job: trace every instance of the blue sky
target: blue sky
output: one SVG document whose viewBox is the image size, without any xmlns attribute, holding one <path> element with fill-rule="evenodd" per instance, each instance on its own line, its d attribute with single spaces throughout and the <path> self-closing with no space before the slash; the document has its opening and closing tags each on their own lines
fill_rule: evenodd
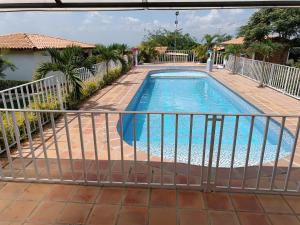
<svg viewBox="0 0 300 225">
<path fill-rule="evenodd" d="M 165 28 L 171 30 L 175 30 L 174 19 L 174 15 L 175 11 L 147 11 L 98 12 L 29 12 L 7 13 L 0 13 L 0 34 L 4 34 L 18 32 L 23 32 L 38 33 L 94 43 L 100 43 L 107 44 L 117 42 L 126 43 L 132 46 L 136 45 L 141 42 L 148 29 L 152 30 L 160 28 Z M 228 33 L 234 35 L 239 27 L 247 22 L 248 19 L 254 11 L 249 9 L 238 9 L 216 10 L 212 10 L 184 11 L 180 11 L 179 22 L 179 27 L 183 29 L 183 32 L 188 32 L 198 40 L 201 40 L 204 34 L 208 33 L 212 34 L 217 33 Z"/>
</svg>

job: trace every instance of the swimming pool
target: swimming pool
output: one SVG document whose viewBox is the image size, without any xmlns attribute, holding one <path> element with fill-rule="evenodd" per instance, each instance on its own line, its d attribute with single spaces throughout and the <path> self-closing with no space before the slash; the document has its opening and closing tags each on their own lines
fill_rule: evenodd
<svg viewBox="0 0 300 225">
<path fill-rule="evenodd" d="M 210 113 L 233 114 L 263 114 L 258 109 L 224 86 L 206 73 L 195 71 L 159 71 L 150 73 L 147 77 L 131 101 L 126 110 L 131 111 L 154 112 L 193 112 Z M 212 122 L 205 119 L 206 115 L 193 115 L 192 138 L 190 147 L 191 151 L 191 163 L 195 165 L 207 164 L 210 144 L 211 130 Z M 223 133 L 220 150 L 220 167 L 229 167 L 234 146 L 234 133 L 236 122 L 236 117 L 230 116 L 224 116 Z M 234 159 L 234 168 L 245 165 L 246 154 L 248 143 L 251 121 L 251 117 L 240 116 L 238 121 L 236 145 Z M 178 115 L 178 128 L 177 161 L 187 163 L 188 159 L 190 128 L 191 119 L 189 115 Z M 257 116 L 254 120 L 254 124 L 248 165 L 258 165 L 262 149 L 264 134 L 267 118 Z M 176 115 L 164 115 L 163 130 L 164 134 L 163 143 L 163 155 L 166 160 L 174 160 L 175 148 L 175 125 Z M 150 125 L 150 154 L 156 156 L 161 156 L 162 142 L 161 138 L 162 116 L 158 114 L 151 114 L 149 119 Z M 280 125 L 272 119 L 270 119 L 263 162 L 273 161 L 275 158 L 279 135 Z M 147 151 L 147 118 L 145 114 L 136 114 L 136 146 L 138 150 Z M 124 139 L 128 144 L 133 145 L 134 139 L 134 124 L 133 115 L 127 115 L 123 117 L 123 135 Z M 285 156 L 291 152 L 294 137 L 286 128 L 283 133 L 283 137 L 280 152 L 280 157 Z M 216 159 L 221 122 L 217 122 L 215 132 L 214 156 L 213 165 L 216 163 Z M 205 158 L 203 160 L 203 151 L 206 151 Z"/>
</svg>

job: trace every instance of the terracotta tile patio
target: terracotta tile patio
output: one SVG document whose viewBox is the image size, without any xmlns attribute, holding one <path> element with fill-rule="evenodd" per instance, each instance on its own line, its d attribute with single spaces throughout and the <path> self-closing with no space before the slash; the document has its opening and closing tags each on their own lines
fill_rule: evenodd
<svg viewBox="0 0 300 225">
<path fill-rule="evenodd" d="M 0 224 L 19 225 L 35 224 L 54 225 L 65 224 L 118 225 L 189 225 L 193 224 L 222 225 L 275 225 L 279 224 L 300 225 L 299 215 L 300 198 L 280 195 L 241 194 L 227 193 L 205 193 L 193 191 L 156 189 L 130 188 L 119 188 L 112 192 L 112 189 L 107 187 L 91 187 L 75 185 L 68 185 L 50 184 L 45 186 L 44 184 L 32 184 L 8 183 L 2 182 L 0 190 Z M 68 197 L 64 198 L 53 198 L 54 194 L 59 192 L 59 190 L 68 190 Z M 5 197 L 8 190 L 18 190 L 14 196 Z M 25 201 L 23 196 L 27 196 L 33 190 L 43 190 L 42 192 L 36 191 L 29 195 L 32 197 Z M 111 193 L 114 200 L 108 200 Z"/>
<path fill-rule="evenodd" d="M 108 155 L 106 137 L 105 114 L 95 114 L 96 135 L 98 151 L 98 157 L 100 161 L 96 163 L 93 132 L 90 114 L 82 114 L 80 119 L 76 113 L 70 113 L 66 120 L 70 134 L 70 142 L 68 142 L 64 118 L 58 119 L 55 125 L 57 143 L 56 147 L 53 135 L 53 130 L 49 126 L 44 129 L 44 134 L 46 138 L 45 145 L 50 171 L 49 175 L 45 162 L 45 154 L 42 141 L 39 135 L 33 136 L 33 145 L 35 149 L 36 162 L 40 178 L 60 178 L 58 163 L 56 159 L 59 155 L 63 179 L 73 179 L 104 180 L 111 179 L 115 181 L 129 180 L 134 181 L 146 182 L 150 179 L 158 183 L 162 180 L 167 183 L 173 183 L 175 178 L 178 183 L 187 183 L 186 168 L 183 164 L 177 167 L 177 176 L 174 176 L 174 169 L 172 165 L 165 164 L 165 176 L 160 178 L 160 157 L 150 156 L 151 168 L 144 163 L 147 159 L 147 153 L 137 150 L 136 160 L 140 162 L 133 167 L 134 148 L 123 141 L 123 156 L 126 161 L 124 166 L 125 174 L 121 174 L 121 166 L 119 162 L 121 158 L 120 139 L 117 129 L 117 125 L 119 118 L 119 114 L 109 115 L 110 157 L 112 164 L 107 164 Z M 269 88 L 257 88 L 257 83 L 238 75 L 233 75 L 225 70 L 215 70 L 211 74 L 214 78 L 230 88 L 266 113 L 285 114 L 296 114 L 300 112 L 300 101 L 284 95 Z M 157 65 L 137 68 L 131 71 L 112 85 L 101 90 L 81 105 L 80 110 L 98 110 L 121 111 L 125 109 L 150 70 L 171 67 L 167 65 Z M 21 145 L 25 157 L 26 176 L 31 177 L 37 177 L 30 149 L 30 143 L 26 142 Z M 290 156 L 287 156 L 279 161 L 278 165 L 281 169 L 275 182 L 275 186 L 282 187 Z M 263 169 L 263 177 L 260 184 L 266 187 L 270 185 L 271 163 L 267 163 Z M 17 151 L 15 151 L 13 165 L 16 177 L 23 177 L 24 175 L 21 170 L 22 164 Z M 257 172 L 257 168 L 251 167 L 248 172 L 246 185 L 254 185 Z M 190 183 L 200 184 L 199 175 L 202 169 L 192 166 L 191 171 L 196 172 L 190 176 Z M 241 180 L 243 168 L 234 169 L 233 184 L 241 185 Z M 297 188 L 300 175 L 298 169 L 293 169 L 292 174 L 295 180 L 288 185 Z M 286 122 L 286 127 L 293 132 L 296 127 L 297 119 L 289 118 Z M 297 168 L 300 164 L 300 146 L 298 143 L 293 167 Z M 195 67 L 195 64 L 179 64 L 180 68 L 203 70 L 203 67 Z M 3 160 L 4 174 L 10 175 L 9 167 L 7 161 Z M 228 177 L 228 170 L 220 169 L 221 177 Z M 81 141 L 78 120 L 81 119 L 83 136 Z M 217 183 L 221 185 L 228 181 L 220 179 Z M 97 166 L 101 170 L 100 174 L 96 174 Z M 153 171 L 150 178 L 149 174 L 149 170 Z M 83 156 L 87 162 L 82 162 Z M 75 173 L 71 172 L 73 166 Z M 85 168 L 87 173 L 82 173 Z M 108 175 L 108 170 L 113 171 Z M 71 157 L 74 163 L 70 162 Z"/>
</svg>

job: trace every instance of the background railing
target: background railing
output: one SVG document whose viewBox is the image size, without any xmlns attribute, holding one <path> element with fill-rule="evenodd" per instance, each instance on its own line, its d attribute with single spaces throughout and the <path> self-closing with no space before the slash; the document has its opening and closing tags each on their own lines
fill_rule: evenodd
<svg viewBox="0 0 300 225">
<path fill-rule="evenodd" d="M 106 73 L 106 66 L 104 62 L 100 62 L 102 63 L 95 64 L 93 70 L 94 70 L 94 74 L 90 73 L 92 72 L 85 68 L 80 68 L 78 69 L 79 75 L 82 81 L 95 80 L 101 80 Z M 121 67 L 121 63 L 120 62 L 116 62 L 110 61 L 109 64 L 109 70 L 112 70 Z"/>
<path fill-rule="evenodd" d="M 236 73 L 251 79 L 255 81 L 259 82 L 263 81 L 264 84 L 269 87 L 295 98 L 300 99 L 300 69 L 283 65 L 265 62 L 249 59 L 247 58 L 230 56 L 226 64 L 225 68 L 232 71 L 234 70 Z"/>
<path fill-rule="evenodd" d="M 10 114 L 14 127 L 12 132 L 17 142 L 16 148 L 12 149 L 5 140 L 6 157 L 1 159 L 0 180 L 9 180 L 109 185 L 143 186 L 154 187 L 174 187 L 195 188 L 208 191 L 217 190 L 267 192 L 277 193 L 288 192 L 296 194 L 300 194 L 298 179 L 300 172 L 299 164 L 295 163 L 296 151 L 299 147 L 298 140 L 300 125 L 300 116 L 211 114 L 199 113 L 171 113 L 127 112 L 28 110 L 15 110 L 3 109 L 0 118 L 0 127 L 2 138 L 7 141 L 7 135 L 3 121 L 3 115 Z M 141 125 L 145 126 L 147 141 L 143 151 L 138 150 Z M 262 140 L 257 153 L 253 154 L 253 146 L 258 140 L 253 140 L 258 128 L 262 129 Z M 25 125 L 26 133 L 19 130 L 16 119 L 17 113 L 25 119 Z M 50 126 L 42 126 L 41 117 L 46 114 L 50 117 Z M 230 132 L 227 128 L 229 123 L 234 125 L 230 131 L 233 135 L 229 141 L 226 135 Z M 132 142 L 128 143 L 126 137 L 128 131 L 132 132 Z M 296 125 L 291 135 L 288 130 L 291 123 Z M 268 143 L 270 138 L 275 151 L 270 151 Z M 290 146 L 287 154 L 282 155 L 286 145 Z M 28 141 L 23 144 L 20 140 L 22 134 Z M 182 148 L 182 139 L 186 136 L 185 148 Z M 35 123 L 37 128 L 34 135 L 31 130 Z M 270 152 L 273 154 L 271 158 L 265 159 Z M 132 124 L 133 128 L 128 130 L 128 123 Z M 183 126 L 187 128 L 186 133 L 182 133 Z M 246 141 L 244 145 L 239 144 L 241 140 Z M 53 121 L 59 116 L 58 122 Z M 31 114 L 35 119 L 29 119 Z M 172 145 L 171 150 L 166 146 Z M 118 133 L 120 138 L 115 138 Z M 253 163 L 254 158 L 257 162 Z M 199 145 L 195 144 L 200 141 Z"/>
<path fill-rule="evenodd" d="M 70 94 L 67 86 L 71 87 L 71 84 L 66 80 L 65 75 L 59 74 L 52 76 L 48 77 L 11 88 L 4 90 L 0 91 L 0 108 L 9 109 L 60 109 L 62 110 L 66 108 L 67 98 Z M 95 73 L 93 74 L 85 68 L 78 68 L 79 76 L 84 83 L 90 81 L 101 81 L 106 73 L 106 66 L 104 62 L 102 63 L 95 64 L 94 69 Z M 14 135 L 10 132 L 8 141 L 8 145 L 12 146 L 16 145 L 16 140 Z M 41 117 L 42 126 L 43 125 L 50 122 L 50 118 L 47 114 L 43 114 Z M 120 63 L 109 62 L 109 69 L 110 71 L 117 68 L 120 68 L 121 64 Z M 6 112 L 6 122 L 8 126 L 12 126 L 12 119 Z M 19 119 L 19 123 L 24 123 L 24 118 L 17 115 L 17 119 Z M 33 124 L 32 132 L 37 129 L 36 124 Z M 0 146 L 0 154 L 4 151 L 3 146 Z M 23 140 L 24 137 L 20 136 L 20 140 Z M 25 129 L 22 130 L 26 133 L 28 131 Z"/>
<path fill-rule="evenodd" d="M 165 53 L 159 54 L 157 59 L 157 63 L 183 63 L 192 62 L 197 63 L 202 61 L 195 55 L 195 54 L 193 50 L 167 50 Z M 223 64 L 223 58 L 224 58 L 222 53 L 216 52 L 215 54 L 214 52 L 212 57 L 215 65 L 222 64 Z"/>
</svg>

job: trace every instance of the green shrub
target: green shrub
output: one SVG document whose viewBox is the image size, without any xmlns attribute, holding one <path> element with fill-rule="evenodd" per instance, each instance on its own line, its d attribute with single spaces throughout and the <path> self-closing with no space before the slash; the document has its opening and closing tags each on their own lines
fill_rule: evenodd
<svg viewBox="0 0 300 225">
<path fill-rule="evenodd" d="M 39 97 L 35 96 L 34 100 L 29 106 L 28 104 L 28 108 L 35 110 L 56 110 L 60 108 L 60 104 L 56 98 L 52 96 L 48 96 L 48 98 L 43 102 L 38 99 L 42 97 Z M 15 135 L 12 115 L 9 111 L 6 115 L 6 113 L 2 113 L 2 115 L 3 123 L 9 145 L 13 143 L 14 139 L 14 133 Z M 16 117 L 16 121 L 17 125 L 20 135 L 20 139 L 27 139 L 27 134 L 25 118 L 25 113 L 23 112 L 17 112 L 15 113 Z M 28 120 L 32 131 L 34 129 L 33 128 L 38 126 L 38 118 L 36 114 L 37 113 L 29 112 L 28 115 Z M 4 149 L 5 147 L 2 131 L 2 129 L 0 129 L 0 145 L 1 149 Z M 42 121 L 46 119 L 46 118 L 50 118 L 48 113 L 42 113 L 40 114 Z M 56 112 L 54 116 L 55 118 L 59 115 Z"/>
<path fill-rule="evenodd" d="M 65 104 L 66 109 L 75 110 L 79 108 L 80 99 L 76 98 L 75 98 L 73 93 L 68 94 L 70 95 L 65 96 L 65 98 L 63 100 Z"/>
<path fill-rule="evenodd" d="M 124 74 L 128 72 L 132 69 L 133 65 L 133 61 L 131 60 L 129 60 L 127 64 L 123 67 L 122 68 L 122 74 Z"/>
<path fill-rule="evenodd" d="M 299 68 L 300 68 L 300 62 L 298 60 L 296 63 L 295 61 L 294 67 Z"/>
<path fill-rule="evenodd" d="M 56 110 L 60 109 L 60 104 L 56 96 L 48 96 L 48 98 L 44 101 L 40 95 L 39 97 L 35 96 L 33 102 L 32 101 L 30 105 L 28 105 L 29 110 L 30 109 L 41 110 Z"/>
<path fill-rule="evenodd" d="M 110 71 L 109 72 L 109 73 L 104 76 L 103 79 L 105 85 L 110 85 L 117 79 L 122 75 L 122 68 L 118 68 L 114 69 Z"/>
<path fill-rule="evenodd" d="M 99 84 L 95 81 L 88 81 L 84 83 L 82 91 L 83 98 L 89 97 L 90 96 L 94 93 L 99 89 Z"/>
<path fill-rule="evenodd" d="M 14 129 L 14 125 L 11 112 L 6 115 L 6 113 L 2 113 L 2 115 L 3 123 L 6 134 L 7 140 L 9 145 L 13 143 L 14 141 L 14 133 L 15 135 Z M 15 113 L 16 117 L 16 121 L 18 129 L 20 134 L 20 138 L 21 140 L 25 138 L 27 138 L 27 134 L 25 118 L 24 112 L 17 112 Z M 37 125 L 37 120 L 38 122 L 36 115 L 33 113 L 28 113 L 28 119 L 31 129 L 33 129 L 33 127 Z M 5 145 L 2 132 L 2 129 L 0 129 L 0 145 L 1 149 L 5 149 Z"/>
<path fill-rule="evenodd" d="M 102 80 L 98 81 L 98 83 L 99 89 L 103 89 L 101 88 L 105 87 L 105 82 Z"/>
</svg>

